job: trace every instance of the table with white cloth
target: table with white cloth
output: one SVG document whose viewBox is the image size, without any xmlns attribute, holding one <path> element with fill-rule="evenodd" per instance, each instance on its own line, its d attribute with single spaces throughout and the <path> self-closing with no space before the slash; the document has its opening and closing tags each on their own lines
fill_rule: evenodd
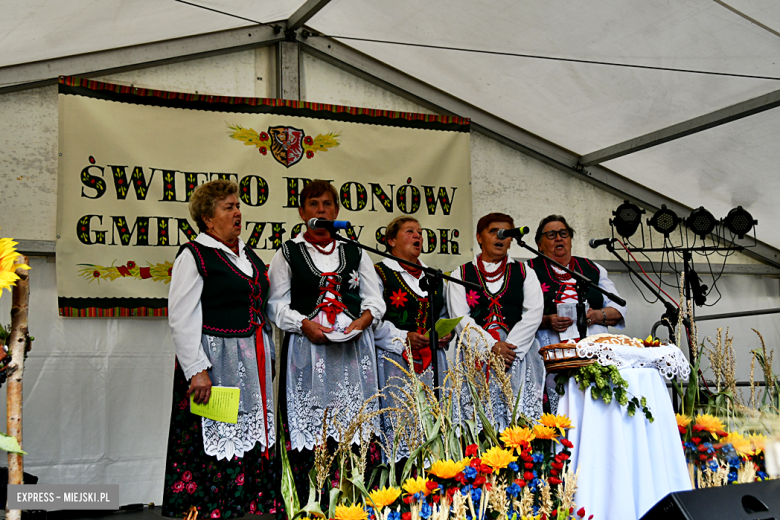
<svg viewBox="0 0 780 520">
<path fill-rule="evenodd" d="M 572 376 L 565 387 L 566 393 L 560 397 L 558 413 L 569 416 L 574 428 L 568 431 L 568 438 L 573 444 L 571 459 L 574 468 L 579 467 L 578 487 L 574 501 L 599 520 L 621 520 L 638 519 L 662 498 L 670 492 L 692 489 L 669 392 L 661 373 L 668 378 L 679 375 L 686 379 L 691 369 L 681 351 L 674 345 L 642 349 L 636 347 L 579 343 L 577 349 L 579 357 L 597 357 L 602 365 L 617 365 L 621 375 L 628 383 L 629 396 L 644 396 L 655 421 L 650 423 L 639 408 L 633 417 L 614 399 L 607 405 L 600 399 L 592 400 L 590 387 L 583 393 Z"/>
</svg>

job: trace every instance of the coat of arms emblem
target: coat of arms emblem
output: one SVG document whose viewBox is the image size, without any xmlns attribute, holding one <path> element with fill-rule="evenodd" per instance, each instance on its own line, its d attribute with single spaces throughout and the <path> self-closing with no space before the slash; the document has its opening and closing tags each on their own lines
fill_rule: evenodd
<svg viewBox="0 0 780 520">
<path fill-rule="evenodd" d="M 270 149 L 274 158 L 280 163 L 288 168 L 300 161 L 304 154 L 303 141 L 305 134 L 303 130 L 292 127 L 277 126 L 268 128 L 271 139 Z"/>
</svg>

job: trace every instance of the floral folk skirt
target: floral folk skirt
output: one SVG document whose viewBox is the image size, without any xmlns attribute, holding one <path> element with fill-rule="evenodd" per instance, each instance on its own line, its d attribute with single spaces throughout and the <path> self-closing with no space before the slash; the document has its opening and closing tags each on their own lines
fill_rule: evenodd
<svg viewBox="0 0 780 520">
<path fill-rule="evenodd" d="M 259 444 L 239 458 L 234 456 L 229 460 L 219 460 L 214 456 L 206 455 L 204 450 L 201 417 L 190 413 L 186 392 L 189 386 L 177 362 L 174 380 L 172 412 L 168 443 L 162 515 L 170 517 L 182 517 L 192 505 L 198 508 L 198 518 L 235 518 L 251 514 L 272 514 L 277 512 L 277 501 L 281 502 L 279 475 L 273 451 L 266 457 Z"/>
</svg>

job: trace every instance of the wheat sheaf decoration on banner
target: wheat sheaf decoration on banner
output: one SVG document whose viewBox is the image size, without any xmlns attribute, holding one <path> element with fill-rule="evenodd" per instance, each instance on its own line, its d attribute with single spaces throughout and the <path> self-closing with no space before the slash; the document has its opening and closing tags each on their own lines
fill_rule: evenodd
<svg viewBox="0 0 780 520">
<path fill-rule="evenodd" d="M 267 132 L 263 131 L 259 133 L 253 129 L 227 124 L 231 131 L 227 134 L 234 140 L 241 141 L 247 146 L 256 146 L 259 153 L 265 156 L 270 149 L 273 158 L 278 162 L 288 168 L 298 163 L 304 156 L 308 159 L 313 158 L 317 152 L 326 152 L 330 149 L 340 145 L 339 137 L 341 133 L 320 134 L 313 138 L 306 135 L 304 130 L 288 126 L 281 126 L 269 127 Z"/>
<path fill-rule="evenodd" d="M 95 282 L 108 281 L 112 282 L 120 278 L 125 278 L 139 280 L 150 280 L 154 282 L 163 282 L 165 285 L 170 283 L 173 264 L 169 261 L 161 263 L 153 264 L 148 263 L 146 267 L 139 266 L 132 260 L 118 266 L 114 263 L 109 266 L 104 266 L 92 264 L 79 264 L 79 276 L 87 279 L 90 283 Z"/>
</svg>

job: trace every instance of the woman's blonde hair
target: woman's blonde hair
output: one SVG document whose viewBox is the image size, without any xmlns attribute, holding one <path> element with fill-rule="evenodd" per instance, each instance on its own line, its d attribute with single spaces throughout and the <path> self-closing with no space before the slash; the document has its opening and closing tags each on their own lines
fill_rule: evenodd
<svg viewBox="0 0 780 520">
<path fill-rule="evenodd" d="M 217 203 L 230 195 L 235 195 L 238 191 L 238 186 L 235 182 L 221 179 L 217 179 L 203 184 L 195 189 L 190 199 L 189 206 L 189 211 L 192 218 L 201 232 L 205 232 L 207 227 L 202 217 L 213 217 L 214 215 Z"/>
</svg>

